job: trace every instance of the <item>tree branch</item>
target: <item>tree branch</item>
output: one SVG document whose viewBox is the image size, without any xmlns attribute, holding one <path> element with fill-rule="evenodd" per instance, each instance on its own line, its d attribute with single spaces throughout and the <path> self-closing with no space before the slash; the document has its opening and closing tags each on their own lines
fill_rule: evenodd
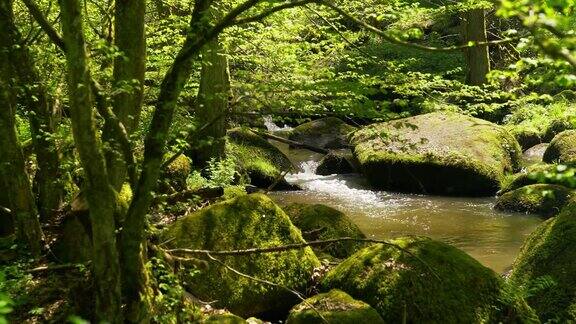
<svg viewBox="0 0 576 324">
<path fill-rule="evenodd" d="M 523 37 L 516 37 L 486 42 L 474 42 L 468 44 L 444 47 L 435 47 L 418 44 L 405 41 L 391 35 L 355 17 L 351 14 L 326 0 L 316 0 L 315 2 L 321 5 L 323 5 L 333 10 L 345 18 L 369 31 L 378 35 L 388 42 L 399 45 L 432 52 L 448 52 L 457 51 L 469 48 L 482 46 L 503 44 L 519 40 Z"/>
<path fill-rule="evenodd" d="M 31 15 L 36 21 L 40 26 L 41 28 L 47 35 L 52 42 L 63 51 L 65 51 L 65 46 L 64 42 L 62 38 L 58 33 L 52 26 L 52 25 L 46 18 L 37 5 L 33 0 L 22 0 Z"/>
<path fill-rule="evenodd" d="M 336 243 L 347 242 L 353 242 L 381 244 L 394 248 L 413 257 L 426 266 L 432 274 L 439 278 L 431 266 L 430 266 L 423 260 L 405 248 L 385 240 L 367 239 L 360 239 L 348 237 L 334 239 L 313 241 L 302 243 L 289 244 L 281 246 L 262 248 L 254 248 L 237 250 L 223 251 L 200 250 L 180 248 L 167 250 L 167 252 L 171 253 L 193 255 L 198 255 L 237 256 L 243 256 L 255 254 L 274 253 L 300 249 L 307 247 L 323 246 Z"/>
<path fill-rule="evenodd" d="M 238 25 L 260 21 L 273 14 L 280 11 L 287 9 L 294 8 L 299 6 L 303 6 L 310 3 L 313 3 L 317 0 L 297 0 L 299 1 L 294 1 L 273 7 L 253 16 L 235 20 L 232 25 Z"/>
</svg>

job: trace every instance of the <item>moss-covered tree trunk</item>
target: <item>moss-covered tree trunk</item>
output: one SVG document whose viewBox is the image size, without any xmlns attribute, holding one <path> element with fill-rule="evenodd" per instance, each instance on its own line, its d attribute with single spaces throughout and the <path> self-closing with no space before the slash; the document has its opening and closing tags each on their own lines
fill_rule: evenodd
<svg viewBox="0 0 576 324">
<path fill-rule="evenodd" d="M 145 9 L 146 5 L 144 0 L 117 0 L 115 6 L 115 28 L 114 43 L 122 54 L 114 60 L 114 83 L 117 88 L 124 88 L 128 91 L 123 91 L 113 97 L 113 108 L 116 115 L 125 128 L 128 135 L 132 134 L 139 122 L 143 100 L 146 54 L 146 46 L 144 24 Z M 107 164 L 110 178 L 116 190 L 120 189 L 126 178 L 126 165 L 117 142 L 114 149 L 107 153 Z"/>
<path fill-rule="evenodd" d="M 10 27 L 13 23 L 12 0 L 0 0 L 0 179 L 1 183 L 0 187 L 6 191 L 1 193 L 8 204 L 7 208 L 10 209 L 10 216 L 6 216 L 6 224 L 10 225 L 14 219 L 17 238 L 28 246 L 34 255 L 39 255 L 41 250 L 42 233 L 28 175 L 25 166 L 25 162 L 21 146 L 16 133 L 16 103 L 15 84 L 10 84 L 15 72 L 12 65 L 11 52 L 14 46 Z M 13 220 L 8 219 L 11 215 Z"/>
<path fill-rule="evenodd" d="M 487 83 L 487 75 L 490 71 L 490 62 L 489 49 L 487 45 L 471 47 L 465 50 L 465 54 L 467 65 L 467 71 L 466 82 L 470 85 L 482 85 Z M 487 37 L 485 13 L 485 9 L 474 9 L 467 12 L 464 16 L 463 28 L 466 43 L 486 43 L 488 39 Z"/>
<path fill-rule="evenodd" d="M 18 80 L 17 87 L 20 91 L 18 95 L 18 100 L 27 110 L 32 135 L 32 139 L 38 167 L 35 178 L 36 190 L 38 194 L 38 210 L 42 219 L 47 220 L 55 216 L 58 211 L 64 195 L 64 184 L 61 179 L 60 159 L 58 149 L 53 139 L 54 131 L 53 115 L 49 99 L 45 88 L 36 69 L 32 58 L 14 22 L 13 12 L 7 12 L 12 16 L 0 23 L 6 36 L 5 40 L 9 49 L 10 61 L 14 68 L 15 76 Z"/>
<path fill-rule="evenodd" d="M 116 226 L 115 222 L 116 194 L 109 181 L 103 150 L 96 126 L 91 87 L 91 79 L 88 67 L 88 62 L 82 22 L 81 7 L 79 0 L 60 0 L 62 29 L 66 50 L 67 68 L 72 128 L 74 140 L 84 171 L 86 183 L 85 188 L 89 208 L 92 231 L 93 254 L 92 265 L 95 282 L 94 290 L 96 299 L 95 315 L 97 321 L 103 321 L 113 323 L 122 323 L 123 319 L 121 307 L 121 287 L 119 259 L 116 243 Z"/>
<path fill-rule="evenodd" d="M 202 66 L 200 84 L 195 115 L 201 127 L 206 124 L 211 125 L 196 137 L 205 139 L 209 142 L 196 149 L 194 153 L 194 163 L 202 167 L 212 158 L 219 159 L 224 155 L 224 150 L 226 130 L 226 120 L 225 116 L 229 101 L 230 93 L 230 77 L 228 61 L 223 45 L 217 38 L 207 44 L 202 51 Z"/>
</svg>

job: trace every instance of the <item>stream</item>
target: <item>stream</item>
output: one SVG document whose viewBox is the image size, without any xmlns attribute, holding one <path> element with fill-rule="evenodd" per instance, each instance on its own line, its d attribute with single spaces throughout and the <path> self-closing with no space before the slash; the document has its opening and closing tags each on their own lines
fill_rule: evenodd
<svg viewBox="0 0 576 324">
<path fill-rule="evenodd" d="M 269 193 L 271 197 L 281 205 L 293 203 L 324 204 L 337 209 L 347 214 L 369 238 L 380 239 L 388 239 L 405 235 L 424 235 L 450 244 L 463 250 L 494 271 L 501 273 L 509 269 L 525 239 L 542 221 L 538 216 L 497 211 L 493 209 L 495 198 L 463 198 L 417 195 L 370 190 L 362 176 L 356 174 L 320 176 L 314 173 L 321 155 L 298 149 L 290 149 L 284 144 L 272 142 L 278 147 L 300 168 L 299 172 L 287 175 L 288 182 L 301 186 L 303 191 L 281 191 Z M 273 131 L 280 130 L 274 127 Z"/>
</svg>

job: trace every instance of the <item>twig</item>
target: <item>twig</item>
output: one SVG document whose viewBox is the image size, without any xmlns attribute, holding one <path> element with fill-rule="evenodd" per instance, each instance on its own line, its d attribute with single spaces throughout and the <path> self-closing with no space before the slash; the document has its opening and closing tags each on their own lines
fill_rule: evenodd
<svg viewBox="0 0 576 324">
<path fill-rule="evenodd" d="M 237 270 L 227 265 L 223 262 L 218 259 L 213 257 L 209 252 L 205 255 L 211 260 L 231 271 L 239 276 L 261 283 L 282 289 L 287 291 L 293 294 L 318 314 L 321 319 L 326 323 L 328 322 L 322 315 L 314 306 L 307 302 L 304 296 L 299 292 L 295 290 L 285 286 L 263 279 L 258 278 L 244 273 Z"/>
<path fill-rule="evenodd" d="M 287 144 L 288 144 L 297 148 L 303 148 L 311 151 L 317 153 L 324 154 L 328 154 L 330 150 L 328 150 L 318 147 L 304 143 L 294 141 L 265 132 L 259 131 L 252 131 L 255 133 L 263 137 L 281 142 Z"/>
</svg>

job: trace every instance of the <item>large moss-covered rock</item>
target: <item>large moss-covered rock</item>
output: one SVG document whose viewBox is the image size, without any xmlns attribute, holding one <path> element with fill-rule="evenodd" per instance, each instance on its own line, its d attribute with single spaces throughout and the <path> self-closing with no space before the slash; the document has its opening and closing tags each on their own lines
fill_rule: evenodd
<svg viewBox="0 0 576 324">
<path fill-rule="evenodd" d="M 541 131 L 534 127 L 518 127 L 517 125 L 513 125 L 506 128 L 510 131 L 510 132 L 516 139 L 520 145 L 523 151 L 524 151 L 538 144 L 542 143 L 542 137 L 543 135 Z"/>
<path fill-rule="evenodd" d="M 320 240 L 324 240 L 347 237 L 361 239 L 366 237 L 358 227 L 343 213 L 331 207 L 319 204 L 313 204 L 315 205 L 294 203 L 283 208 L 295 225 L 302 230 L 304 237 L 307 241 Z M 340 258 L 348 257 L 362 247 L 363 243 L 353 242 L 342 242 L 323 247 L 318 249 L 335 257 Z"/>
<path fill-rule="evenodd" d="M 562 323 L 576 323 L 576 204 L 570 203 L 559 215 L 546 221 L 537 228 L 524 243 L 519 255 L 514 263 L 513 270 L 509 279 L 512 284 L 531 292 L 527 300 L 537 313 L 543 322 Z"/>
<path fill-rule="evenodd" d="M 549 163 L 576 164 L 576 130 L 569 130 L 561 133 L 556 136 L 550 143 L 543 156 L 543 161 Z"/>
<path fill-rule="evenodd" d="M 391 241 L 405 250 L 381 244 L 371 246 L 356 253 L 328 273 L 322 283 L 323 289 L 341 289 L 356 299 L 363 300 L 375 308 L 387 323 L 445 323 L 517 322 L 535 317 L 523 301 L 507 301 L 503 289 L 504 283 L 493 271 L 485 267 L 464 252 L 446 244 L 426 238 L 409 237 Z"/>
<path fill-rule="evenodd" d="M 373 186 L 383 189 L 412 192 L 457 195 L 491 195 L 497 191 L 504 176 L 518 169 L 520 163 L 521 151 L 517 141 L 502 127 L 483 120 L 454 113 L 442 113 L 438 112 L 389 122 L 371 125 L 355 133 L 352 141 L 355 146 L 355 153 L 367 178 Z"/>
<path fill-rule="evenodd" d="M 545 217 L 550 217 L 556 215 L 568 202 L 573 195 L 573 190 L 567 188 L 563 186 L 550 184 L 533 184 L 506 193 L 498 197 L 495 207 L 497 209 L 508 211 L 522 212 L 541 215 Z"/>
<path fill-rule="evenodd" d="M 275 189 L 288 189 L 292 187 L 283 179 L 282 174 L 286 171 L 292 170 L 293 166 L 289 158 L 285 155 L 276 147 L 269 142 L 248 129 L 237 128 L 229 131 L 226 146 L 226 154 L 234 158 L 237 163 L 240 172 L 248 175 L 252 185 L 263 188 L 267 188 L 279 179 Z"/>
<path fill-rule="evenodd" d="M 346 324 L 368 323 L 373 324 L 385 323 L 376 310 L 366 303 L 354 299 L 347 294 L 339 290 L 335 289 L 327 293 L 317 295 L 307 299 L 292 309 L 286 322 L 288 324 L 313 324 L 317 323 Z"/>
<path fill-rule="evenodd" d="M 544 163 L 537 163 L 539 164 L 534 164 L 527 167 L 520 172 L 510 176 L 503 182 L 501 190 L 498 193 L 498 195 L 502 195 L 507 192 L 521 188 L 525 186 L 531 185 L 539 183 L 545 183 L 537 175 L 542 174 L 553 172 L 557 169 L 557 165 L 548 164 Z"/>
<path fill-rule="evenodd" d="M 160 187 L 162 191 L 169 192 L 174 190 L 181 191 L 186 189 L 186 183 L 187 179 L 191 172 L 192 168 L 192 164 L 191 159 L 181 153 L 172 163 L 170 163 L 167 167 L 164 173 L 164 181 Z M 170 156 L 166 157 L 170 159 Z"/>
<path fill-rule="evenodd" d="M 260 247 L 269 247 L 304 242 L 300 232 L 291 222 L 288 216 L 271 200 L 266 195 L 254 194 L 240 197 L 210 206 L 175 222 L 162 234 L 162 240 L 168 247 L 215 250 L 233 250 Z M 288 311 L 297 301 L 293 294 L 281 288 L 259 283 L 247 278 L 239 276 L 212 261 L 208 270 L 202 270 L 184 278 L 188 290 L 201 300 L 218 301 L 214 306 L 228 309 L 235 314 L 246 317 L 265 312 L 278 311 Z M 225 264 L 243 273 L 303 292 L 315 268 L 320 263 L 310 248 L 276 253 L 258 254 L 239 256 L 217 257 Z"/>
<path fill-rule="evenodd" d="M 549 142 L 555 137 L 561 133 L 567 130 L 571 130 L 575 128 L 576 124 L 574 118 L 561 118 L 553 120 L 547 128 L 543 137 L 544 141 Z"/>
<path fill-rule="evenodd" d="M 356 130 L 356 128 L 347 124 L 341 120 L 335 117 L 326 117 L 303 124 L 293 129 L 289 136 L 289 139 L 298 142 L 322 148 L 334 149 L 345 148 L 349 147 L 349 135 Z"/>
</svg>

